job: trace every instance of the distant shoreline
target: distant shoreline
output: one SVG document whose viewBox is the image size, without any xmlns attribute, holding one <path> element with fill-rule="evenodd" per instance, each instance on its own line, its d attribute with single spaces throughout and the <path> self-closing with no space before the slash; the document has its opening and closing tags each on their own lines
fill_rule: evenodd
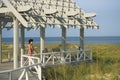
<svg viewBox="0 0 120 80">
<path fill-rule="evenodd" d="M 103 36 L 104 37 L 100 36 L 102 37 L 85 37 L 84 43 L 87 44 L 120 44 L 120 36 L 105 36 L 107 37 Z M 61 37 L 46 37 L 45 39 L 45 43 L 48 44 L 59 43 L 60 45 L 61 41 Z M 79 44 L 80 42 L 80 38 L 78 37 L 67 37 L 66 42 L 68 43 Z M 27 44 L 29 39 L 31 38 L 34 39 L 34 44 L 40 44 L 40 37 L 25 37 L 25 44 Z M 13 42 L 13 38 L 7 37 L 9 38 L 2 38 L 2 42 L 5 43 L 7 43 L 12 44 Z M 21 41 L 20 38 L 19 41 Z"/>
</svg>

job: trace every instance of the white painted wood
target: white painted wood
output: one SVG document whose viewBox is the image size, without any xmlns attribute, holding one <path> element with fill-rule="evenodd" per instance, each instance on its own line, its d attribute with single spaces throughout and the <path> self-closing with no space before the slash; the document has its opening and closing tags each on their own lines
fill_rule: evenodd
<svg viewBox="0 0 120 80">
<path fill-rule="evenodd" d="M 97 28 L 98 25 L 93 24 L 95 23 L 91 23 L 92 21 L 91 19 L 87 24 L 86 22 L 89 20 L 85 18 L 91 17 L 90 18 L 97 16 L 95 15 L 97 14 L 91 13 L 85 13 L 84 10 L 83 10 L 76 5 L 77 4 L 70 0 L 65 1 L 63 0 L 54 1 L 56 0 L 40 0 L 39 2 L 39 0 L 35 2 L 36 1 L 30 1 L 30 0 L 25 2 L 21 1 L 19 2 L 11 1 L 13 6 L 17 5 L 17 9 L 19 14 L 19 11 L 27 12 L 25 11 L 29 12 L 30 9 L 31 11 L 33 15 L 34 16 L 29 16 L 33 18 L 34 19 L 30 20 L 30 24 L 33 24 L 29 26 L 37 28 L 34 26 L 38 26 L 36 24 L 40 23 L 39 24 L 39 25 L 42 24 L 58 25 L 58 26 L 62 24 L 66 25 L 71 25 L 71 21 L 70 24 L 67 23 L 68 19 L 66 19 L 67 17 L 68 16 L 80 18 L 80 21 L 81 19 L 84 23 L 83 25 L 87 25 L 92 27 L 90 28 L 95 28 L 93 27 Z M 61 23 L 54 22 L 56 23 L 53 22 L 55 21 L 50 21 L 50 19 L 54 19 L 54 17 L 51 18 L 46 21 L 46 20 L 41 22 L 39 19 L 41 17 L 37 17 L 36 15 L 39 15 L 44 17 L 45 18 L 49 16 L 47 15 L 53 15 L 54 14 L 55 14 L 60 17 L 64 19 L 65 20 L 67 21 L 64 23 L 59 22 Z M 77 23 L 75 23 L 71 26 L 79 26 L 82 24 L 79 24 L 79 22 Z M 74 22 L 77 22 L 77 20 L 76 18 Z M 35 15 L 36 17 L 36 18 L 35 20 Z M 25 22 L 23 21 L 22 21 L 23 23 Z M 44 14 L 48 14 L 46 15 Z M 24 8 L 25 7 L 27 8 Z M 6 10 L 5 11 L 6 13 Z M 36 20 L 37 19 L 37 22 Z"/>
<path fill-rule="evenodd" d="M 12 6 L 8 0 L 3 0 L 3 1 L 7 7 L 14 15 L 22 24 L 23 26 L 28 27 L 28 23 L 26 21 L 21 15 L 18 11 L 17 13 L 17 10 Z"/>
<path fill-rule="evenodd" d="M 0 63 L 2 63 L 2 29 L 0 24 Z"/>
<path fill-rule="evenodd" d="M 61 28 L 62 28 L 62 48 L 65 52 L 66 50 L 66 29 L 63 25 Z"/>
<path fill-rule="evenodd" d="M 0 8 L 0 13 L 5 13 L 10 12 L 10 9 L 6 8 Z"/>
<path fill-rule="evenodd" d="M 22 79 L 25 74 L 26 70 L 24 69 L 19 78 L 18 79 L 18 80 L 22 80 Z"/>
<path fill-rule="evenodd" d="M 46 15 L 53 14 L 57 12 L 57 10 L 52 8 L 53 9 L 47 9 L 47 7 L 44 11 L 44 12 Z"/>
<path fill-rule="evenodd" d="M 19 12 L 23 12 L 28 11 L 32 8 L 28 5 L 24 6 L 17 6 L 18 13 Z"/>
<path fill-rule="evenodd" d="M 12 80 L 12 72 L 9 72 L 8 75 L 9 79 L 8 77 L 8 80 Z"/>
<path fill-rule="evenodd" d="M 30 22 L 31 26 L 32 27 L 36 27 L 35 21 L 36 22 L 34 18 L 31 16 L 30 19 L 31 24 Z"/>
<path fill-rule="evenodd" d="M 21 61 L 22 63 L 23 61 L 22 55 L 26 54 L 25 53 L 25 44 L 24 46 L 25 38 L 24 40 L 25 35 L 25 31 L 23 26 L 21 26 Z M 22 67 L 23 66 L 21 62 L 21 66 Z"/>
<path fill-rule="evenodd" d="M 1 1 L 0 4 L 0 9 L 2 7 L 3 3 Z"/>
<path fill-rule="evenodd" d="M 14 31 L 13 36 L 14 36 L 13 43 L 14 47 L 13 45 L 14 49 L 13 50 L 14 52 L 13 51 L 14 64 L 14 69 L 17 68 L 18 68 L 18 62 L 19 64 L 18 60 L 19 48 L 19 35 L 18 22 L 17 18 L 13 17 L 14 24 L 13 27 L 13 33 Z"/>
<path fill-rule="evenodd" d="M 84 28 L 82 26 L 80 29 L 80 47 L 83 51 L 84 49 Z"/>
<path fill-rule="evenodd" d="M 40 27 L 40 54 L 42 54 L 42 52 L 45 48 L 45 28 L 44 27 Z"/>
<path fill-rule="evenodd" d="M 77 11 L 71 10 L 73 11 L 66 11 L 66 15 L 69 16 L 74 16 L 80 13 Z"/>
<path fill-rule="evenodd" d="M 25 75 L 25 80 L 29 80 L 28 68 L 27 70 L 26 68 Z"/>
<path fill-rule="evenodd" d="M 95 17 L 96 15 L 96 13 L 86 13 L 85 12 L 84 17 Z"/>
</svg>

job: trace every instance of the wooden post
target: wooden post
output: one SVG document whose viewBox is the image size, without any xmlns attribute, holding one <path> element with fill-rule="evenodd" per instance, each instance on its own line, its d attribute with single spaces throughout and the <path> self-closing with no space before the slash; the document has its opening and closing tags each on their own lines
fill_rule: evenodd
<svg viewBox="0 0 120 80">
<path fill-rule="evenodd" d="M 64 27 L 62 27 L 62 48 L 65 52 L 66 50 L 66 28 Z"/>
<path fill-rule="evenodd" d="M 40 27 L 40 48 L 41 60 L 42 58 L 42 52 L 45 48 L 45 28 L 44 27 Z"/>
<path fill-rule="evenodd" d="M 2 63 L 2 29 L 0 25 L 0 63 Z"/>
<path fill-rule="evenodd" d="M 84 49 L 84 28 L 80 28 L 80 47 L 83 51 Z"/>
<path fill-rule="evenodd" d="M 21 68 L 23 65 L 22 66 L 23 62 L 22 64 L 23 60 L 22 56 L 25 52 L 24 42 L 25 40 L 24 39 L 25 35 L 24 26 L 21 26 Z"/>
<path fill-rule="evenodd" d="M 14 24 L 13 28 L 14 32 L 13 30 L 14 41 L 13 39 L 14 43 L 14 50 L 13 48 L 14 54 L 14 58 L 13 56 L 14 62 L 14 69 L 18 67 L 18 62 L 19 64 L 18 60 L 19 46 L 19 35 L 18 22 L 17 18 L 13 17 Z"/>
<path fill-rule="evenodd" d="M 80 50 L 82 50 L 83 55 L 84 59 L 83 59 L 85 62 L 85 58 L 86 54 L 84 50 L 84 28 L 82 26 L 80 29 Z"/>
<path fill-rule="evenodd" d="M 64 59 L 65 55 L 64 51 L 66 51 L 66 28 L 62 26 L 62 49 L 63 51 L 61 55 L 61 59 L 64 63 Z"/>
<path fill-rule="evenodd" d="M 12 72 L 8 72 L 8 80 L 12 80 Z"/>
</svg>

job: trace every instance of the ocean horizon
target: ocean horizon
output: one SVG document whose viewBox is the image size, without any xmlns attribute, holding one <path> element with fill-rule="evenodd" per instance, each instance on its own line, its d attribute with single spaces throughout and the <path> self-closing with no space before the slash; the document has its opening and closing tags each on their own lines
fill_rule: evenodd
<svg viewBox="0 0 120 80">
<path fill-rule="evenodd" d="M 102 36 L 98 37 L 85 37 L 84 43 L 87 44 L 120 44 L 120 36 Z M 47 37 L 46 36 L 45 41 L 46 44 L 57 43 L 61 43 L 61 37 Z M 80 42 L 80 38 L 78 37 L 67 37 L 67 43 L 72 43 L 79 44 Z M 29 39 L 32 38 L 34 40 L 34 44 L 39 44 L 40 42 L 40 37 L 25 37 L 25 44 L 27 44 Z M 12 44 L 13 42 L 13 38 L 11 37 L 5 37 L 7 38 L 2 38 L 2 42 L 5 43 L 7 43 Z M 21 41 L 21 38 L 19 38 L 19 41 Z"/>
</svg>

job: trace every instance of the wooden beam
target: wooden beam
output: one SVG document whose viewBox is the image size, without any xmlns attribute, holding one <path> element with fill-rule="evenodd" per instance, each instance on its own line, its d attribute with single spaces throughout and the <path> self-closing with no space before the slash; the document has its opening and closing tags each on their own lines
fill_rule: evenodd
<svg viewBox="0 0 120 80">
<path fill-rule="evenodd" d="M 0 13 L 5 13 L 10 12 L 10 9 L 8 8 L 0 8 Z"/>
<path fill-rule="evenodd" d="M 28 11 L 32 8 L 28 5 L 24 5 L 26 6 L 17 6 L 17 11 L 19 12 L 23 12 Z"/>
<path fill-rule="evenodd" d="M 7 7 L 13 14 L 20 22 L 24 27 L 28 27 L 28 23 L 21 15 L 12 5 L 9 0 L 3 0 L 3 1 Z"/>
<path fill-rule="evenodd" d="M 88 18 L 86 17 L 95 17 L 96 15 L 96 13 L 85 13 L 84 16 L 84 17 Z"/>
</svg>

